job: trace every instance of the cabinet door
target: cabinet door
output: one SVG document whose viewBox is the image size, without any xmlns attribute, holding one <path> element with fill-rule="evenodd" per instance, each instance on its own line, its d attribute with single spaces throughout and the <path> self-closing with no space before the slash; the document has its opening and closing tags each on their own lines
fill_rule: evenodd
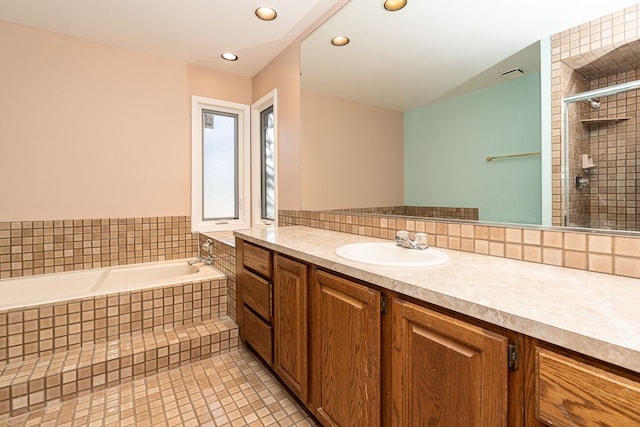
<svg viewBox="0 0 640 427">
<path fill-rule="evenodd" d="M 308 290 L 307 283 L 307 266 L 301 263 L 276 254 L 274 284 L 274 316 L 273 320 L 274 332 L 274 368 L 280 377 L 301 400 L 306 402 L 308 394 L 308 356 L 307 299 Z"/>
<path fill-rule="evenodd" d="M 312 280 L 312 363 L 313 367 L 312 392 L 312 406 L 318 419 L 326 426 L 376 426 L 380 424 L 380 389 L 381 385 L 380 368 L 380 293 L 362 285 L 322 271 L 316 271 Z"/>
<path fill-rule="evenodd" d="M 592 425 L 607 426 L 640 426 L 640 383 L 612 372 L 608 372 L 590 364 L 538 347 L 535 349 L 536 359 L 535 369 L 536 389 L 536 417 L 547 425 L 558 426 Z"/>
<path fill-rule="evenodd" d="M 393 323 L 392 339 L 393 343 L 391 367 L 392 385 L 392 424 L 398 426 L 507 426 L 507 383 L 508 377 L 507 338 L 467 323 L 411 303 L 395 299 L 391 307 Z"/>
</svg>

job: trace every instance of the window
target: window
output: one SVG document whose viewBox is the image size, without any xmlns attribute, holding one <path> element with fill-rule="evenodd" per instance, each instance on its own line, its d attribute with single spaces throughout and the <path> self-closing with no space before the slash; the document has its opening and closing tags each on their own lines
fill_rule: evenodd
<svg viewBox="0 0 640 427">
<path fill-rule="evenodd" d="M 277 113 L 276 108 L 276 91 L 274 90 L 252 105 L 252 164 L 253 180 L 252 185 L 253 201 L 253 224 L 257 226 L 277 224 L 276 158 Z"/>
<path fill-rule="evenodd" d="M 274 90 L 251 106 L 195 96 L 192 97 L 192 231 L 208 231 L 229 230 L 277 224 L 277 182 L 276 175 L 277 143 L 277 118 L 276 91 Z"/>
<path fill-rule="evenodd" d="M 274 132 L 274 117 L 273 106 L 271 106 L 260 113 L 261 120 L 260 124 L 261 134 L 261 213 L 262 219 L 274 221 L 275 217 L 275 181 Z"/>
<path fill-rule="evenodd" d="M 202 185 L 203 203 L 202 212 L 203 220 L 237 220 L 239 215 L 237 191 L 238 187 L 238 169 L 237 165 L 238 149 L 238 115 L 219 112 L 202 108 L 203 129 L 202 134 L 202 152 L 203 172 Z"/>
<path fill-rule="evenodd" d="M 192 231 L 210 231 L 246 228 L 250 226 L 250 220 L 249 137 L 249 106 L 206 98 L 193 96 L 192 101 Z"/>
</svg>

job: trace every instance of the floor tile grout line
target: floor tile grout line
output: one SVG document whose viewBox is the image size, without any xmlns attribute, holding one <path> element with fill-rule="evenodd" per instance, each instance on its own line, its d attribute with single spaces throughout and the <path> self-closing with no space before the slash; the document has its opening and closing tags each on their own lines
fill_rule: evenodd
<svg viewBox="0 0 640 427">
<path fill-rule="evenodd" d="M 41 419 L 47 426 L 74 425 L 105 425 L 109 417 L 110 401 L 118 406 L 116 421 L 116 425 L 135 425 L 140 421 L 142 425 L 152 425 L 158 406 L 164 410 L 161 424 L 166 425 L 176 417 L 168 418 L 168 409 L 173 402 L 164 399 L 167 383 L 169 387 L 169 393 L 174 392 L 180 396 L 176 403 L 180 420 L 186 424 L 194 424 L 219 425 L 212 410 L 211 401 L 207 395 L 215 392 L 216 385 L 221 385 L 226 390 L 237 390 L 233 393 L 225 393 L 225 399 L 234 405 L 229 405 L 233 412 L 237 411 L 233 420 L 227 417 L 226 425 L 253 425 L 260 420 L 261 425 L 266 425 L 257 414 L 253 421 L 248 421 L 250 413 L 241 409 L 249 407 L 256 415 L 258 410 L 250 403 L 257 401 L 251 398 L 254 394 L 267 409 L 267 399 L 270 395 L 273 404 L 284 396 L 284 403 L 275 407 L 280 412 L 281 418 L 271 417 L 269 425 L 295 425 L 297 421 L 306 426 L 315 425 L 299 406 L 247 348 L 242 344 L 237 347 L 215 356 L 136 380 L 130 383 L 119 385 L 115 390 L 109 388 L 57 405 L 55 410 L 48 406 L 41 414 Z M 126 402 L 132 402 L 130 416 L 124 420 Z M 224 403 L 220 402 L 223 418 L 229 412 Z M 141 396 L 143 407 L 139 406 L 140 402 L 136 397 L 139 390 L 145 390 Z M 92 408 L 99 405 L 100 416 L 91 413 Z M 135 418 L 136 412 L 146 415 L 145 419 Z M 26 426 L 30 416 L 20 418 Z M 13 425 L 20 425 L 16 417 Z M 269 394 L 258 391 L 263 388 Z M 259 382 L 266 382 L 261 388 Z M 122 424 L 128 420 L 134 423 Z M 205 412 L 210 421 L 205 420 Z M 78 413 L 84 414 L 78 419 Z M 38 419 L 32 418 L 35 424 Z M 151 405 L 155 401 L 159 405 Z M 249 392 L 252 388 L 257 391 Z"/>
</svg>

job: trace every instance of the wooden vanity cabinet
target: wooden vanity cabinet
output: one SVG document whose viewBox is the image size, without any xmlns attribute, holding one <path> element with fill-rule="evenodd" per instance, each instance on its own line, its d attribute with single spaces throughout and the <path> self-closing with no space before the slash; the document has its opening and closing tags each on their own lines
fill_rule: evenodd
<svg viewBox="0 0 640 427">
<path fill-rule="evenodd" d="M 274 265 L 274 316 L 273 320 L 274 334 L 274 370 L 296 395 L 305 403 L 308 398 L 308 319 L 307 315 L 308 277 L 308 266 L 302 263 L 276 253 Z"/>
<path fill-rule="evenodd" d="M 497 426 L 506 425 L 507 373 L 507 338 L 406 300 L 392 292 L 382 293 L 374 287 L 239 240 L 237 246 L 238 319 L 242 336 L 324 426 L 367 426 L 460 425 Z"/>
<path fill-rule="evenodd" d="M 366 286 L 324 271 L 278 253 L 256 251 L 256 246 L 238 239 L 237 244 L 238 301 L 241 336 L 265 361 L 288 387 L 314 414 L 324 426 L 380 426 L 381 354 L 381 336 L 380 293 Z M 272 293 L 268 307 L 263 306 Z M 273 285 L 267 282 L 267 278 L 273 278 Z"/>
<path fill-rule="evenodd" d="M 392 386 L 391 393 L 391 426 L 507 426 L 508 368 L 508 341 L 506 337 L 463 321 L 395 297 L 391 304 L 392 326 L 391 377 Z"/>
<path fill-rule="evenodd" d="M 309 376 L 308 357 L 309 338 L 308 333 L 308 265 L 244 241 L 238 238 L 236 242 L 237 284 L 237 318 L 241 336 L 249 345 L 275 372 L 280 378 L 301 401 L 306 403 L 308 399 L 308 380 Z"/>
<path fill-rule="evenodd" d="M 329 272 L 238 239 L 236 244 L 237 280 L 237 317 L 241 335 L 324 426 L 551 426 L 603 425 L 614 426 L 640 425 L 640 373 L 632 372 L 559 347 L 386 290 L 380 291 L 373 286 Z"/>
<path fill-rule="evenodd" d="M 312 268 L 310 308 L 311 318 L 311 359 L 312 367 L 311 408 L 318 419 L 324 426 L 380 426 L 381 403 L 381 331 L 380 292 L 358 283 L 330 273 Z"/>
</svg>

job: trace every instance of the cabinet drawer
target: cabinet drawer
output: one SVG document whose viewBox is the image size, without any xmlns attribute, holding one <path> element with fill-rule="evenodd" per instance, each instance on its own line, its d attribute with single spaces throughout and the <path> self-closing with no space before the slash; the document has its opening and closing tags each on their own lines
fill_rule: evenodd
<svg viewBox="0 0 640 427">
<path fill-rule="evenodd" d="M 267 321 L 271 322 L 271 287 L 270 283 L 254 274 L 245 270 L 244 270 L 241 277 L 242 283 L 242 293 L 243 302 L 250 307 Z"/>
<path fill-rule="evenodd" d="M 272 255 L 270 251 L 245 242 L 243 249 L 243 266 L 261 275 L 266 278 L 271 279 L 272 277 Z"/>
<path fill-rule="evenodd" d="M 264 360 L 267 364 L 271 366 L 273 361 L 272 340 L 272 327 L 255 315 L 251 310 L 244 306 L 245 339 L 251 346 Z"/>
<path fill-rule="evenodd" d="M 631 425 L 640 425 L 640 383 L 542 348 L 536 348 L 536 417 L 542 422 L 556 426 L 597 425 L 626 426 Z"/>
</svg>

